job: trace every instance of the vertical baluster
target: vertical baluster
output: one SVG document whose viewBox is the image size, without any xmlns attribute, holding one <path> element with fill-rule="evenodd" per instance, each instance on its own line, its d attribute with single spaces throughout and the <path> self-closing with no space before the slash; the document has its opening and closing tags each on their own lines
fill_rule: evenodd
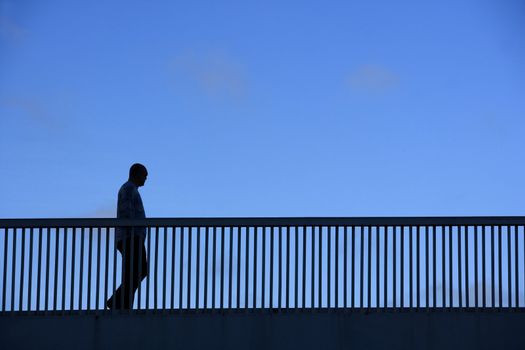
<svg viewBox="0 0 525 350">
<path fill-rule="evenodd" d="M 525 249 L 525 226 L 523 226 L 522 236 L 523 248 L 523 263 L 522 265 L 523 269 L 523 273 L 524 285 L 525 283 Z M 516 244 L 518 244 L 517 242 Z"/>
<path fill-rule="evenodd" d="M 355 260 L 356 262 L 355 253 L 355 227 L 351 225 L 351 236 L 352 234 L 351 251 L 352 266 L 351 275 L 351 304 L 352 310 L 355 306 Z"/>
<path fill-rule="evenodd" d="M 208 310 L 208 269 L 209 255 L 208 251 L 209 239 L 209 228 L 210 227 L 206 226 L 205 233 L 205 250 L 204 257 L 205 261 L 204 268 L 204 308 Z"/>
<path fill-rule="evenodd" d="M 273 284 L 274 286 L 274 238 L 275 232 L 274 234 L 275 228 L 271 226 L 270 239 L 270 267 L 269 294 L 269 302 L 270 308 L 274 307 L 273 301 L 274 291 Z"/>
<path fill-rule="evenodd" d="M 385 234 L 384 241 L 384 308 L 387 309 L 388 307 L 387 297 L 388 293 L 388 226 L 384 226 L 384 236 Z"/>
<path fill-rule="evenodd" d="M 393 298 L 393 308 L 396 309 L 396 295 L 396 288 L 397 290 L 396 283 L 397 275 L 396 262 L 397 264 L 396 252 L 397 230 L 396 226 L 393 226 L 392 231 L 393 235 L 392 239 L 393 247 L 393 251 L 392 255 L 393 261 L 393 273 L 392 278 Z"/>
<path fill-rule="evenodd" d="M 478 290 L 478 285 L 479 281 L 478 276 L 478 225 L 474 225 L 474 262 L 475 260 L 474 267 L 474 272 L 475 276 L 474 277 L 475 283 L 474 288 L 475 286 L 475 298 L 474 302 L 476 310 L 479 306 L 478 299 L 479 299 Z"/>
<path fill-rule="evenodd" d="M 132 237 L 133 233 L 133 229 L 131 229 L 132 231 L 130 237 L 123 237 L 122 242 L 122 248 L 121 269 L 121 273 L 120 306 L 120 310 L 124 309 L 125 290 L 124 285 L 126 282 L 126 275 L 125 277 L 126 269 L 126 262 L 125 264 L 126 258 L 126 254 L 130 248 L 128 243 L 127 243 L 129 238 Z M 88 294 L 88 311 L 89 309 L 89 292 Z M 88 284 L 89 284 L 90 278 L 89 276 L 88 280 Z M 90 273 L 87 274 L 90 276 Z M 89 291 L 89 286 L 88 289 Z"/>
<path fill-rule="evenodd" d="M 37 260 L 38 264 L 37 269 L 37 276 L 36 305 L 37 311 L 40 311 L 41 289 L 41 275 L 42 253 L 42 230 L 39 226 L 38 231 L 38 256 Z M 7 228 L 6 231 L 5 244 L 4 265 L 6 269 L 7 259 Z M 5 310 L 5 293 L 4 298 L 3 304 Z M 4 276 L 4 286 L 6 285 L 5 280 L 5 273 Z M 80 303 L 79 306 L 80 308 Z"/>
<path fill-rule="evenodd" d="M 302 300 L 302 309 L 306 308 L 306 226 L 303 226 L 302 229 L 303 234 L 302 237 Z"/>
<path fill-rule="evenodd" d="M 242 226 L 237 226 L 236 245 L 236 269 L 235 273 L 236 277 L 235 278 L 236 280 L 235 290 L 234 292 L 232 283 L 232 306 L 233 304 L 233 295 L 235 291 L 235 308 L 240 310 L 242 308 L 241 303 L 241 288 L 241 281 L 242 271 L 241 273 L 243 263 L 242 254 L 243 249 L 242 237 L 241 232 L 242 234 Z M 230 239 L 232 240 L 231 244 L 232 250 L 233 248 L 234 229 L 232 226 L 231 231 Z M 233 268 L 231 278 L 233 282 Z M 233 257 L 229 258 L 231 259 L 233 265 Z M 230 253 L 233 255 L 233 252 Z"/>
<path fill-rule="evenodd" d="M 344 263 L 343 268 L 343 284 L 344 308 L 346 309 L 348 304 L 347 301 L 347 268 L 348 270 L 347 264 L 348 266 L 347 246 L 348 226 L 344 226 L 344 237 L 343 242 L 344 246 L 343 253 L 343 259 Z"/>
<path fill-rule="evenodd" d="M 430 227 L 426 226 L 424 227 L 425 231 L 425 281 L 426 285 L 425 290 L 425 305 L 428 310 L 429 308 L 429 303 L 430 305 L 429 298 L 429 228 Z"/>
<path fill-rule="evenodd" d="M 435 309 L 437 305 L 437 291 L 436 293 L 437 286 L 436 263 L 437 259 L 436 258 L 436 231 L 437 227 L 431 226 L 432 232 L 432 236 L 433 252 L 432 256 L 433 256 L 433 306 Z"/>
<path fill-rule="evenodd" d="M 61 300 L 62 313 L 64 313 L 65 309 L 65 304 L 66 296 L 65 292 L 66 288 L 66 275 L 67 269 L 66 271 L 67 261 L 67 238 L 68 234 L 66 226 L 63 231 L 64 235 L 63 244 L 63 260 L 62 281 L 62 302 Z"/>
<path fill-rule="evenodd" d="M 485 238 L 486 232 L 485 225 L 483 225 L 482 228 L 482 281 L 482 307 L 485 308 L 486 306 L 486 245 L 485 241 L 486 237 Z"/>
<path fill-rule="evenodd" d="M 524 265 L 525 263 L 525 227 L 524 225 L 522 233 L 523 249 L 523 255 Z M 524 277 L 523 275 L 524 281 L 524 285 L 525 283 L 525 266 L 522 265 L 523 269 L 523 271 Z M 518 244 L 517 242 L 516 244 Z"/>
<path fill-rule="evenodd" d="M 112 306 L 112 310 L 116 310 L 116 287 L 117 271 L 116 266 L 117 268 L 117 245 L 118 243 L 116 237 L 116 232 L 115 232 L 113 242 L 113 291 Z M 80 280 L 81 282 L 82 280 L 82 272 L 80 272 Z M 82 258 L 82 254 L 83 249 L 81 247 L 81 251 L 80 253 Z M 80 291 L 82 289 L 80 281 Z M 82 263 L 83 257 L 82 259 L 81 257 L 81 265 Z M 79 305 L 79 310 L 80 308 L 80 303 Z M 116 228 L 113 230 L 116 231 Z M 82 228 L 82 232 L 83 234 L 83 230 Z M 82 241 L 83 243 L 83 238 Z"/>
<path fill-rule="evenodd" d="M 228 308 L 232 309 L 232 302 L 233 274 L 233 227 L 229 227 L 229 269 L 228 280 L 229 284 L 228 291 Z"/>
<path fill-rule="evenodd" d="M 184 255 L 184 227 L 180 227 L 180 240 L 179 255 L 180 259 L 179 268 L 179 309 L 183 308 L 183 277 Z M 213 255 L 215 260 L 215 226 L 214 229 L 214 253 Z M 213 300 L 213 307 L 215 307 L 215 289 L 214 287 Z M 215 269 L 214 269 L 213 278 L 214 280 Z M 215 262 L 213 266 L 215 267 Z M 150 259 L 151 261 L 151 256 Z"/>
<path fill-rule="evenodd" d="M 483 276 L 481 277 L 482 283 L 482 294 L 481 292 L 482 300 L 482 305 L 484 309 L 487 305 L 487 282 L 486 278 L 487 278 L 486 272 L 485 243 L 485 226 L 484 224 L 481 228 L 481 273 Z"/>
<path fill-rule="evenodd" d="M 452 310 L 453 306 L 453 256 L 453 252 L 452 233 L 453 227 L 449 225 L 448 229 L 449 247 L 449 306 Z"/>
<path fill-rule="evenodd" d="M 492 302 L 491 307 L 495 309 L 495 232 L 496 226 L 491 226 L 491 292 Z"/>
<path fill-rule="evenodd" d="M 334 256 L 335 260 L 335 307 L 338 308 L 339 306 L 339 283 L 338 285 L 339 277 L 339 227 L 335 226 L 336 233 L 335 248 L 335 252 Z"/>
<path fill-rule="evenodd" d="M 360 301 L 359 306 L 362 310 L 364 306 L 364 249 L 365 227 L 361 227 L 360 234 L 360 282 L 359 286 L 360 294 Z"/>
<path fill-rule="evenodd" d="M 413 309 L 413 255 L 413 245 L 414 227 L 410 225 L 409 240 L 409 282 L 410 280 L 409 287 L 409 307 Z"/>
<path fill-rule="evenodd" d="M 105 238 L 105 263 L 104 276 L 105 274 L 104 281 L 104 301 L 103 308 L 107 307 L 106 306 L 106 303 L 108 299 L 109 289 L 109 284 L 108 286 L 109 280 L 109 240 L 110 242 L 109 235 L 109 227 L 106 227 L 105 230 L 106 233 Z M 74 234 L 75 230 L 73 227 L 72 236 L 73 234 L 73 239 L 72 244 L 74 248 Z M 73 291 L 73 278 L 71 278 L 71 287 Z M 72 265 L 74 262 L 74 258 L 72 258 Z M 70 308 L 72 311 L 72 306 L 71 304 Z M 72 266 L 72 270 L 74 269 Z M 139 297 L 139 301 L 140 303 L 140 299 Z M 74 254 L 73 251 L 72 254 Z"/>
<path fill-rule="evenodd" d="M 501 226 L 497 226 L 498 232 L 498 276 L 499 284 L 498 282 L 499 288 L 499 306 L 500 310 L 503 306 L 503 302 L 502 279 L 502 228 Z"/>
<path fill-rule="evenodd" d="M 264 225 L 262 228 L 262 264 L 261 269 L 262 267 L 261 282 L 262 286 L 261 291 L 261 308 L 265 308 L 266 306 L 266 282 L 265 284 L 266 278 L 266 228 Z"/>
<path fill-rule="evenodd" d="M 21 257 L 20 278 L 19 299 L 19 311 L 23 311 L 23 298 L 24 284 L 25 254 L 25 233 L 26 229 L 22 227 L 21 232 L 22 237 L 21 246 Z"/>
<path fill-rule="evenodd" d="M 191 310 L 191 274 L 192 276 L 191 267 L 192 263 L 193 243 L 193 227 L 189 226 L 191 227 L 188 227 L 188 280 L 186 299 L 187 308 Z M 224 242 L 224 229 L 222 229 L 222 239 Z M 222 250 L 221 254 L 225 251 L 223 250 Z M 222 282 L 222 275 L 221 277 L 221 284 Z M 222 300 L 221 302 L 221 309 L 222 307 Z M 222 299 L 222 295 L 221 293 L 221 297 Z"/>
<path fill-rule="evenodd" d="M 95 309 L 98 310 L 100 309 L 100 277 L 101 279 L 100 272 L 100 268 L 101 256 L 100 252 L 101 246 L 100 240 L 101 242 L 101 229 L 99 226 L 97 229 L 97 262 L 96 283 L 96 296 Z M 65 229 L 64 228 L 64 236 L 65 238 L 67 233 Z M 64 265 L 64 273 L 65 271 L 65 263 Z"/>
<path fill-rule="evenodd" d="M 375 228 L 376 234 L 376 308 L 379 309 L 380 307 L 380 226 L 376 226 Z"/>
<path fill-rule="evenodd" d="M 462 308 L 463 306 L 463 302 L 462 283 L 462 268 L 461 270 L 462 264 L 461 265 L 462 260 L 461 255 L 462 250 L 461 241 L 461 226 L 457 226 L 458 246 L 458 283 L 459 303 L 459 307 Z"/>
<path fill-rule="evenodd" d="M 191 309 L 191 278 L 192 272 L 191 274 L 192 262 L 192 241 L 193 229 L 190 225 L 188 228 L 188 249 L 187 272 L 187 288 L 186 292 L 187 302 L 187 309 Z M 221 272 L 221 294 L 222 292 L 222 283 L 223 275 Z M 222 293 L 221 295 L 221 309 L 222 307 Z M 223 253 L 223 250 L 221 250 L 221 257 Z M 156 257 L 155 261 L 155 265 L 156 265 L 157 257 Z M 155 309 L 156 307 L 156 300 L 155 302 Z M 157 274 L 155 271 L 155 277 Z M 156 294 L 156 288 L 155 290 L 155 296 Z M 224 240 L 224 235 L 222 237 Z M 156 272 L 156 266 L 155 267 Z M 156 254 L 157 255 L 157 251 Z"/>
<path fill-rule="evenodd" d="M 514 259 L 515 265 L 514 263 L 515 279 L 515 308 L 518 309 L 519 307 L 519 276 L 518 272 L 519 270 L 519 265 L 518 260 L 519 262 L 518 247 L 518 232 L 519 226 L 514 226 L 514 249 L 515 247 L 514 255 Z"/>
<path fill-rule="evenodd" d="M 2 311 L 7 312 L 6 301 L 7 279 L 7 264 L 8 240 L 9 228 L 5 228 L 4 233 L 4 253 L 3 274 L 2 295 Z M 37 291 L 39 291 L 39 287 L 41 286 L 38 286 Z M 40 233 L 39 236 L 40 238 Z M 38 305 L 37 308 L 38 310 Z"/>
<path fill-rule="evenodd" d="M 247 226 L 245 232 L 246 232 L 245 247 L 245 305 L 244 303 L 245 307 L 246 310 L 249 306 L 248 301 L 249 303 L 248 297 L 249 275 L 249 258 L 250 236 L 250 226 Z"/>
<path fill-rule="evenodd" d="M 221 227 L 221 264 L 220 285 L 220 294 L 219 292 L 220 298 L 220 310 L 224 309 L 224 270 L 225 262 L 224 249 L 225 227 Z"/>
<path fill-rule="evenodd" d="M 114 232 L 113 241 L 113 247 L 112 251 L 113 259 L 113 270 L 112 279 L 113 283 L 112 294 L 113 295 L 112 300 L 112 304 L 111 309 L 113 313 L 115 309 L 116 307 L 116 277 L 117 273 L 116 266 L 116 247 L 117 245 L 116 232 Z M 80 273 L 80 275 L 80 281 L 82 278 Z M 114 231 L 116 231 L 116 228 L 114 228 Z"/>
<path fill-rule="evenodd" d="M 279 235 L 278 244 L 278 308 L 281 309 L 282 307 L 282 277 L 283 279 L 282 272 L 282 228 L 280 225 L 278 231 Z"/>
<path fill-rule="evenodd" d="M 468 308 L 470 306 L 469 299 L 469 252 L 468 229 L 468 226 L 464 226 L 465 240 L 465 283 L 466 299 L 465 306 Z"/>
<path fill-rule="evenodd" d="M 289 227 L 287 226 L 285 227 L 286 233 L 286 260 L 286 280 L 285 278 L 286 286 L 286 297 L 285 308 L 289 308 L 289 294 L 290 266 L 290 236 Z"/>
<path fill-rule="evenodd" d="M 254 250 L 253 257 L 254 255 L 253 262 L 253 295 L 252 308 L 256 309 L 257 305 L 257 250 L 258 232 L 258 228 L 254 226 Z"/>
<path fill-rule="evenodd" d="M 47 233 L 46 248 L 46 263 L 45 284 L 45 295 L 44 302 L 46 314 L 49 309 L 49 280 L 50 274 L 49 270 L 50 266 L 49 259 L 50 261 L 50 228 L 46 228 Z"/>
<path fill-rule="evenodd" d="M 15 305 L 15 299 L 16 277 L 16 264 L 17 248 L 16 250 L 17 244 L 17 228 L 13 228 L 12 232 L 13 232 L 12 258 L 12 271 L 11 280 L 12 278 L 11 285 L 11 294 L 10 311 L 17 311 Z"/>
<path fill-rule="evenodd" d="M 401 233 L 400 250 L 400 279 L 401 277 L 400 284 L 400 292 L 401 304 L 401 308 L 404 308 L 404 301 L 405 297 L 404 292 L 404 234 L 405 228 L 404 226 L 400 226 Z"/>
<path fill-rule="evenodd" d="M 54 275 L 53 302 L 53 311 L 57 311 L 57 304 L 58 276 L 58 265 L 59 267 L 58 261 L 59 257 L 58 253 L 59 249 L 59 228 L 55 227 L 54 235 L 55 237 L 55 245 L 54 254 L 55 252 L 54 261 Z"/>
<path fill-rule="evenodd" d="M 512 290 L 511 281 L 512 283 L 511 262 L 511 241 L 510 226 L 506 225 L 507 235 L 507 277 L 508 299 L 508 308 L 512 308 L 512 298 L 511 296 Z"/>
<path fill-rule="evenodd" d="M 147 277 L 145 297 L 146 298 L 145 303 L 145 309 L 149 309 L 150 298 L 150 294 L 152 275 L 151 263 L 152 259 L 151 260 L 152 250 L 151 246 L 152 242 L 152 236 L 151 227 L 147 226 L 146 228 L 145 226 L 146 234 L 145 239 L 148 243 L 147 242 L 146 257 L 143 258 L 145 258 L 147 263 L 147 272 L 146 270 Z M 146 244 L 144 241 L 144 245 Z"/>
<path fill-rule="evenodd" d="M 331 226 L 327 226 L 327 308 L 331 308 L 331 247 L 332 249 L 331 242 L 331 234 L 332 236 Z"/>
<path fill-rule="evenodd" d="M 371 305 L 371 281 L 372 277 L 371 270 L 371 247 L 372 243 L 371 238 L 371 233 L 372 229 L 369 225 L 367 229 L 368 231 L 367 252 L 367 261 L 368 259 L 367 268 L 367 283 L 368 281 L 367 290 L 367 307 L 370 311 Z"/>
<path fill-rule="evenodd" d="M 34 228 L 30 228 L 29 235 L 30 235 L 29 242 L 30 247 L 29 248 L 29 263 L 28 270 L 29 268 L 28 285 L 28 290 L 27 299 L 28 311 L 32 311 L 32 289 L 33 267 L 33 252 Z M 5 288 L 5 286 L 2 287 Z"/>
<path fill-rule="evenodd" d="M 91 310 L 91 283 L 92 275 L 91 277 L 92 265 L 92 248 L 93 228 L 89 226 L 89 231 L 88 252 L 88 270 L 87 291 L 87 310 Z"/>
<path fill-rule="evenodd" d="M 323 273 L 321 272 L 323 271 L 322 266 L 322 256 L 323 258 L 322 249 L 323 245 L 322 243 L 323 239 L 322 232 L 322 226 L 318 226 L 319 238 L 319 274 L 318 283 L 319 281 L 318 288 L 318 308 L 322 308 L 322 277 Z"/>
<path fill-rule="evenodd" d="M 237 294 L 236 298 L 237 308 L 239 309 L 241 308 L 240 297 L 240 288 L 241 268 L 241 227 L 237 227 L 237 277 L 236 281 L 237 287 Z"/>
<path fill-rule="evenodd" d="M 166 292 L 167 288 L 166 284 L 167 278 L 167 246 L 168 228 L 164 226 L 163 231 L 163 266 L 162 289 L 163 289 L 162 296 L 162 308 L 164 312 L 166 309 Z M 138 251 L 139 258 L 138 262 L 138 266 L 141 272 L 138 276 L 142 276 L 142 259 L 141 252 L 142 250 L 140 246 Z M 198 272 L 199 260 L 199 254 L 200 238 L 199 240 L 200 235 L 198 235 L 197 258 L 197 270 Z M 198 294 L 199 296 L 198 287 L 198 283 L 199 279 L 197 276 L 197 308 L 198 306 Z M 141 277 L 139 277 L 139 287 L 140 285 Z M 201 228 L 197 228 L 198 234 Z"/>
<path fill-rule="evenodd" d="M 294 307 L 297 309 L 299 306 L 298 292 L 299 286 L 299 275 L 298 277 L 299 271 L 299 226 L 295 226 L 295 249 L 294 253 L 295 261 L 295 273 L 294 275 L 295 279 L 294 296 L 295 300 L 294 303 Z"/>
<path fill-rule="evenodd" d="M 417 308 L 420 308 L 420 299 L 421 301 L 420 294 L 420 243 L 421 227 L 417 225 L 416 246 L 416 304 Z"/>
<path fill-rule="evenodd" d="M 311 272 L 310 270 L 311 275 L 311 279 L 310 284 L 311 284 L 310 297 L 311 301 L 309 302 L 311 303 L 310 307 L 313 309 L 315 306 L 315 227 L 312 226 L 310 230 L 311 242 Z"/>
<path fill-rule="evenodd" d="M 446 278 L 445 273 L 446 269 L 445 262 L 445 227 L 441 225 L 441 230 L 442 250 L 441 254 L 442 266 L 442 286 L 443 284 L 442 291 L 442 307 L 445 308 L 446 304 Z"/>
</svg>

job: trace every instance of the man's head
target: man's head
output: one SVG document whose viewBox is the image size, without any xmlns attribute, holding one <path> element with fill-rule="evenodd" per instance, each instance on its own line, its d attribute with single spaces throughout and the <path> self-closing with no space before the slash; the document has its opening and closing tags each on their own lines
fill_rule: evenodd
<svg viewBox="0 0 525 350">
<path fill-rule="evenodd" d="M 134 183 L 137 187 L 143 186 L 147 178 L 148 173 L 146 167 L 143 165 L 139 163 L 135 163 L 130 167 L 129 174 L 129 180 Z"/>
</svg>

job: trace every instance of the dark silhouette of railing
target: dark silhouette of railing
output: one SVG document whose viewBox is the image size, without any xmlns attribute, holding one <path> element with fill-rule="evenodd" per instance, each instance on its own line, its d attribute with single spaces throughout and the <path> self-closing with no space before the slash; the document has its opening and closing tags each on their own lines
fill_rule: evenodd
<svg viewBox="0 0 525 350">
<path fill-rule="evenodd" d="M 148 276 L 137 291 L 133 310 L 209 310 L 318 309 L 374 310 L 471 308 L 514 309 L 525 307 L 525 217 L 391 217 L 387 218 L 156 218 L 137 220 L 111 219 L 0 219 L 0 272 L 0 309 L 2 313 L 59 313 L 104 312 L 105 303 L 121 280 L 121 255 L 115 250 L 114 227 L 147 227 L 146 251 L 149 264 Z"/>
</svg>

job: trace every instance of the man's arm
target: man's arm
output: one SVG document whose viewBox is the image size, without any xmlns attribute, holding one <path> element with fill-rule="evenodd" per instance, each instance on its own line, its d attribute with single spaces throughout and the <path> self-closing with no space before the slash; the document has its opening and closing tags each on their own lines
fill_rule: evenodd
<svg viewBox="0 0 525 350">
<path fill-rule="evenodd" d="M 119 193 L 118 214 L 118 218 L 134 218 L 134 196 L 133 192 L 131 188 L 127 188 Z"/>
</svg>

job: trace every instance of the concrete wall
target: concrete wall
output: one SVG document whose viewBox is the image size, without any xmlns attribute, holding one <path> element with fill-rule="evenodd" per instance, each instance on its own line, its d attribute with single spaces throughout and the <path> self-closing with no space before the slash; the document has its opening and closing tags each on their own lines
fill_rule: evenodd
<svg viewBox="0 0 525 350">
<path fill-rule="evenodd" d="M 274 313 L 267 312 L 243 313 L 168 314 L 116 315 L 40 316 L 0 316 L 0 349 L 190 349 L 365 349 L 369 350 L 380 349 L 525 349 L 525 312 L 464 312 L 454 311 L 414 312 L 358 313 L 326 312 L 296 312 Z"/>
</svg>

